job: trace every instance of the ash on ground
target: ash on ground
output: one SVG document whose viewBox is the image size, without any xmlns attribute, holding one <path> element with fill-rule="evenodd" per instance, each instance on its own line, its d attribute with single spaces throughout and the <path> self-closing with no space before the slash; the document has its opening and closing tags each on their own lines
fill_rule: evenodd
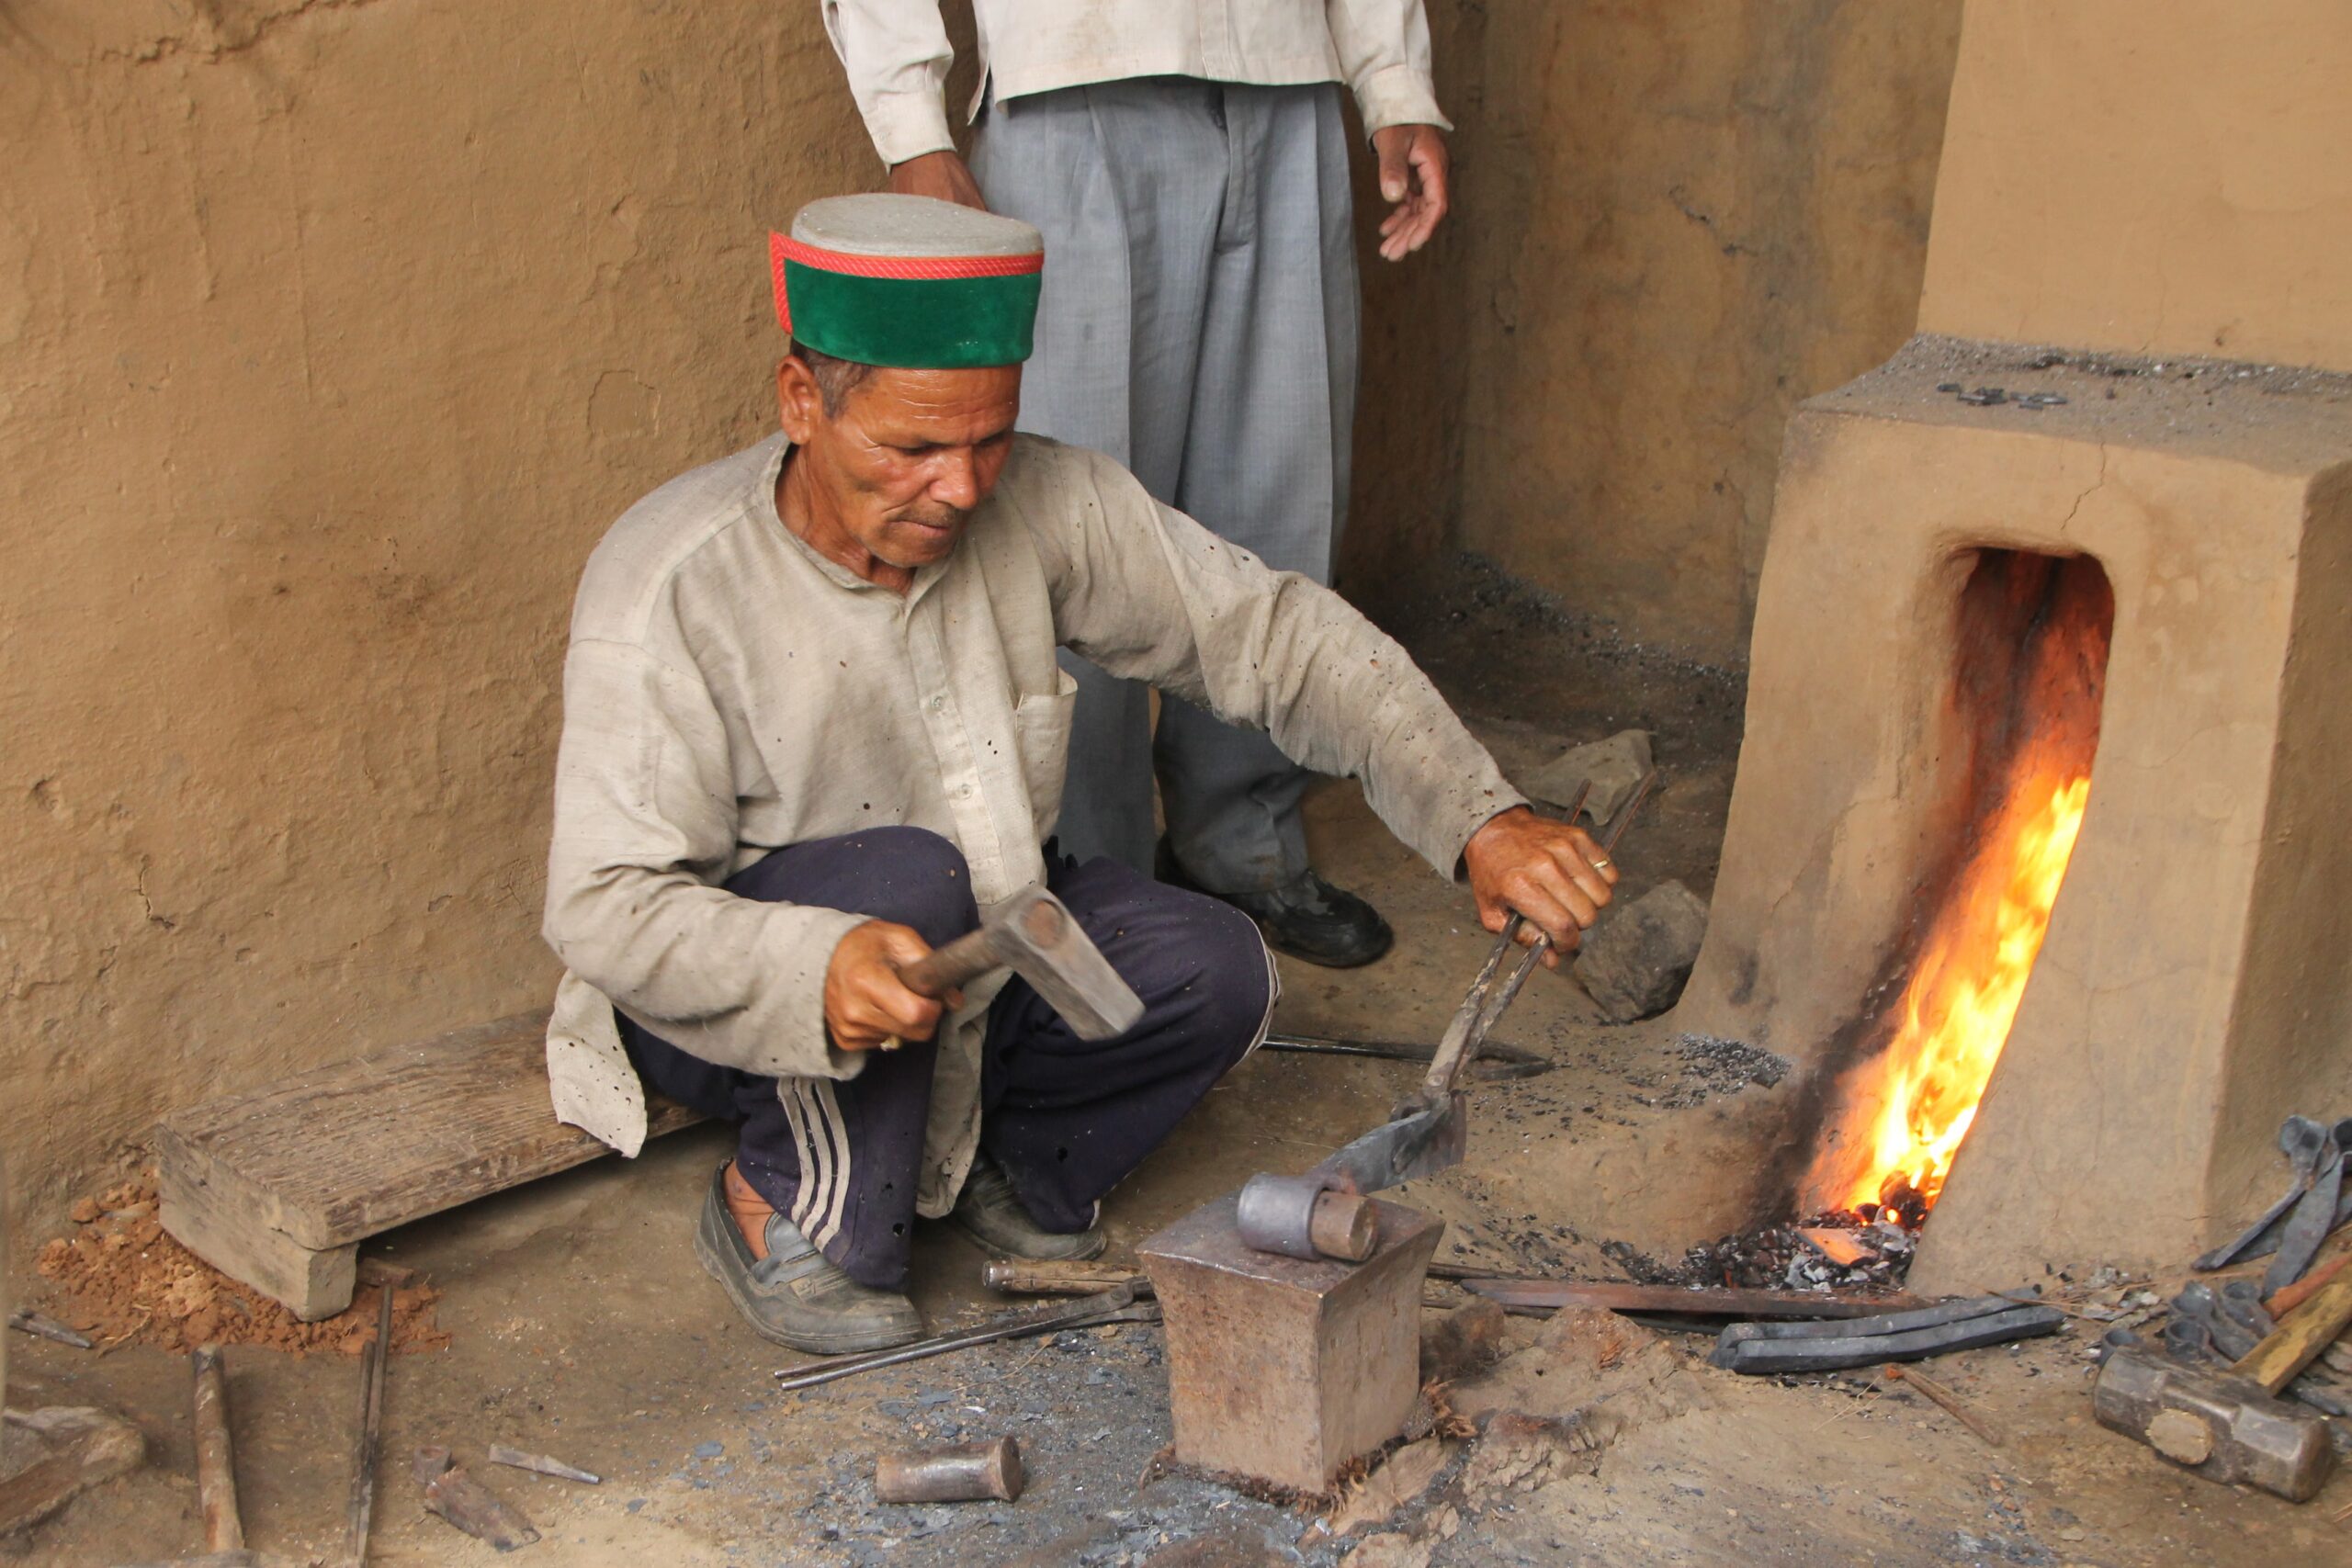
<svg viewBox="0 0 2352 1568">
<path fill-rule="evenodd" d="M 1710 1094 L 1734 1095 L 1751 1085 L 1769 1089 L 1780 1083 L 1793 1067 L 1789 1059 L 1741 1041 L 1687 1032 L 1678 1037 L 1674 1047 L 1682 1063 L 1681 1073 L 1689 1104 L 1702 1101 Z"/>
<path fill-rule="evenodd" d="M 1689 1287 L 1726 1287 L 1868 1292 L 1895 1290 L 1903 1283 L 1917 1245 L 1918 1230 L 1906 1227 L 1889 1211 L 1871 1220 L 1851 1212 L 1823 1213 L 1799 1224 L 1768 1226 L 1693 1247 L 1678 1262 L 1661 1262 L 1621 1242 L 1603 1243 L 1602 1250 L 1638 1283 Z"/>
</svg>

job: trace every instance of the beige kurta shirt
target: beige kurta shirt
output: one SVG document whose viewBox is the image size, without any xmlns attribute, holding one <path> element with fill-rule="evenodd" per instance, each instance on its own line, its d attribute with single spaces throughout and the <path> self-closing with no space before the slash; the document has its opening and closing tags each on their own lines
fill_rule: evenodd
<svg viewBox="0 0 2352 1568">
<path fill-rule="evenodd" d="M 990 94 L 1000 101 L 1073 86 L 1151 76 L 1183 76 L 1219 82 L 1283 86 L 1344 80 L 1356 96 L 1366 134 L 1400 123 L 1451 127 L 1439 109 L 1431 83 L 1431 48 L 1424 0 L 974 0 L 981 77 L 971 112 Z M 822 16 L 862 117 L 886 164 L 953 146 L 942 95 L 954 56 L 936 0 L 822 0 Z"/>
<path fill-rule="evenodd" d="M 774 496 L 789 446 L 781 435 L 667 483 L 627 512 L 590 558 L 576 599 L 566 669 L 544 934 L 565 964 L 547 1039 L 555 1112 L 627 1155 L 644 1142 L 646 1100 L 618 1037 L 614 1008 L 694 1055 L 762 1076 L 854 1078 L 865 1058 L 831 1048 L 823 1027 L 822 982 L 835 944 L 865 917 L 828 908 L 754 902 L 724 892 L 721 881 L 779 847 L 890 824 L 927 828 L 960 847 L 983 908 L 1043 879 L 1043 847 L 1058 812 L 1074 685 L 1055 659 L 1057 645 L 1270 734 L 1288 755 L 1315 770 L 1363 778 L 1374 810 L 1408 844 L 1449 877 L 1475 829 L 1521 799 L 1402 649 L 1327 589 L 1264 565 L 1153 498 L 1109 457 L 1018 435 L 998 487 L 947 561 L 922 570 L 903 597 L 821 557 L 781 525 Z M 999 980 L 976 984 L 943 1028 L 917 1207 L 933 1217 L 951 1207 L 978 1143 L 980 1035 Z"/>
</svg>

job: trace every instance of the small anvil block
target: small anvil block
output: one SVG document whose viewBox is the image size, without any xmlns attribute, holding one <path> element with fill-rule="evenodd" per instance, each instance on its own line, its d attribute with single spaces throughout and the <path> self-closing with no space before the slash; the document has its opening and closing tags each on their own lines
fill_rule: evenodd
<svg viewBox="0 0 2352 1568">
<path fill-rule="evenodd" d="M 1258 1252 L 1242 1242 L 1236 1229 L 1236 1197 L 1229 1194 L 1204 1206 L 1146 1240 L 1138 1251 L 1161 1305 L 1166 1328 L 1176 1457 L 1180 1463 L 1311 1493 L 1321 1493 L 1347 1461 L 1374 1449 L 1402 1432 L 1419 1391 L 1419 1324 L 1423 1280 L 1443 1223 L 1400 1205 L 1377 1201 L 1378 1247 L 1363 1264 L 1299 1259 Z"/>
</svg>

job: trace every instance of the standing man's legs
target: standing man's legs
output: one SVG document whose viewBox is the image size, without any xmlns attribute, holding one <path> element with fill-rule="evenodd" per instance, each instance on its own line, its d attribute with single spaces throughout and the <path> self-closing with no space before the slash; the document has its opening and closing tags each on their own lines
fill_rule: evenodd
<svg viewBox="0 0 2352 1568">
<path fill-rule="evenodd" d="M 1037 224 L 1047 242 L 1036 352 L 1024 380 L 1022 428 L 1103 451 L 1127 464 L 1151 492 L 1280 567 L 1327 581 L 1345 493 L 1356 366 L 1357 304 L 1343 132 L 1336 87 L 1240 88 L 1182 79 L 1144 79 L 1069 89 L 992 106 L 974 146 L 973 171 L 991 207 Z M 1389 931 L 1369 907 L 1311 875 L 1298 807 L 1308 777 L 1263 737 L 1168 702 L 1155 749 L 1173 856 L 1191 879 L 1260 918 L 1278 948 L 1325 964 L 1365 963 L 1386 949 Z M 1143 693 L 1084 670 L 1059 836 L 1081 858 L 1101 852 L 1141 869 L 1150 837 Z"/>
<path fill-rule="evenodd" d="M 1024 368 L 1021 429 L 1107 454 L 1132 470 L 1154 496 L 1171 501 L 1181 471 L 1212 241 L 1224 192 L 1223 133 L 1213 110 L 1216 89 L 1206 84 L 1143 82 L 1073 88 L 989 106 L 975 141 L 970 168 L 991 209 L 1035 224 L 1045 235 L 1046 261 L 1033 355 Z M 1103 854 L 1148 875 L 1154 864 L 1152 740 L 1148 687 L 1114 678 L 1065 650 L 1061 659 L 1080 682 L 1057 840 L 1080 863 Z M 1114 164 L 1104 126 L 1144 118 L 1155 126 L 1168 157 L 1140 189 L 1132 168 Z"/>
</svg>

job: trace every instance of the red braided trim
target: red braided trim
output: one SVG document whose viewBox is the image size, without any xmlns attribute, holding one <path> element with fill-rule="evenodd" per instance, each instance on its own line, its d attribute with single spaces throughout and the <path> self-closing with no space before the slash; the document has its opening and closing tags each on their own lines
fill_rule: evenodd
<svg viewBox="0 0 2352 1568">
<path fill-rule="evenodd" d="M 910 280 L 934 280 L 1031 275 L 1041 272 L 1044 259 L 1042 252 L 1013 255 L 944 256 L 879 256 L 847 254 L 809 245 L 782 234 L 772 234 L 772 253 L 778 267 L 786 259 L 832 273 L 868 277 Z"/>
</svg>

